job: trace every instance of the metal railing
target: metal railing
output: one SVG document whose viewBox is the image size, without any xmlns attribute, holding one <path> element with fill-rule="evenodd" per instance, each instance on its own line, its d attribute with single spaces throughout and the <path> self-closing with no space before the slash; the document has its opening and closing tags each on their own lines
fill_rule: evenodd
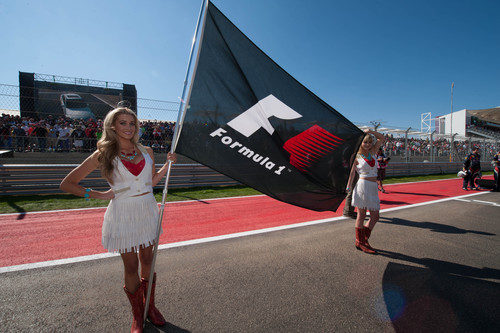
<svg viewBox="0 0 500 333">
<path fill-rule="evenodd" d="M 72 84 L 79 85 L 83 85 L 99 87 L 108 88 L 123 89 L 123 84 L 121 83 L 89 79 L 69 77 L 54 75 L 46 74 L 34 73 L 34 79 L 37 81 L 60 83 Z"/>
<path fill-rule="evenodd" d="M 59 185 L 62 180 L 76 165 L 69 164 L 63 165 L 38 165 L 27 164 L 23 165 L 0 165 L 0 196 L 7 195 L 22 195 L 51 194 L 64 193 L 59 190 Z M 175 164 L 173 167 L 173 172 L 169 182 L 169 188 L 213 186 L 235 185 L 239 183 L 226 176 L 216 172 L 205 166 L 198 164 Z M 85 187 L 91 187 L 97 189 L 107 189 L 109 186 L 104 178 L 101 177 L 100 171 L 96 170 L 87 176 L 80 184 Z M 154 187 L 162 190 L 165 181 L 164 179 Z"/>
</svg>

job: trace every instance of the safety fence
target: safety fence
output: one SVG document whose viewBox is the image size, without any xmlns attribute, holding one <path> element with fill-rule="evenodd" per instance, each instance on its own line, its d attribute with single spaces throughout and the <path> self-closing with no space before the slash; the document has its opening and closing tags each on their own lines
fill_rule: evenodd
<svg viewBox="0 0 500 333">
<path fill-rule="evenodd" d="M 471 153 L 474 147 L 480 148 L 481 161 L 485 162 L 490 161 L 500 148 L 500 140 L 475 137 L 460 137 L 445 135 L 437 135 L 430 133 L 428 134 L 421 134 L 417 137 L 398 137 L 388 136 L 384 149 L 386 156 L 391 157 L 399 157 L 400 161 L 409 162 L 462 162 L 467 155 Z"/>
<path fill-rule="evenodd" d="M 36 100 L 31 103 L 37 106 L 37 112 L 21 116 L 20 111 L 20 86 L 0 84 L 0 149 L 7 149 L 19 152 L 50 152 L 54 151 L 65 152 L 69 151 L 88 152 L 95 150 L 97 140 L 102 136 L 103 124 L 103 119 L 96 116 L 90 111 L 86 114 L 81 110 L 94 110 L 104 107 L 99 114 L 105 114 L 110 110 L 117 106 L 118 99 L 112 102 L 103 100 L 102 96 L 96 95 L 92 97 L 96 100 L 79 101 L 73 110 L 80 110 L 78 115 L 68 113 L 69 105 L 60 98 L 65 95 L 49 94 L 38 94 Z M 140 121 L 140 142 L 156 150 L 169 148 L 174 130 L 179 107 L 179 102 L 137 98 L 137 114 Z"/>
<path fill-rule="evenodd" d="M 0 165 L 0 195 L 19 195 L 52 194 L 62 193 L 59 189 L 59 185 L 62 180 L 76 165 L 36 165 L 30 164 L 20 165 Z M 239 183 L 205 166 L 198 164 L 174 164 L 168 188 L 181 188 L 211 186 L 217 186 L 238 185 Z M 431 174 L 442 174 L 458 172 L 462 167 L 461 163 L 393 163 L 388 165 L 386 172 L 386 176 L 405 176 Z M 105 189 L 110 188 L 99 172 L 95 170 L 81 182 L 82 186 L 97 189 Z M 155 186 L 157 190 L 163 188 L 165 179 Z M 483 165 L 483 170 L 492 170 L 491 164 Z"/>
</svg>

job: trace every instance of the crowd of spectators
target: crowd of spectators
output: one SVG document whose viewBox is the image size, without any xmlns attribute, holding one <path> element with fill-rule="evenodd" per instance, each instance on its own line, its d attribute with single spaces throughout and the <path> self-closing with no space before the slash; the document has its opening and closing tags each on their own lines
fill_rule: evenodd
<svg viewBox="0 0 500 333">
<path fill-rule="evenodd" d="M 97 141 L 102 135 L 103 124 L 101 119 L 76 120 L 61 116 L 55 117 L 50 115 L 41 120 L 30 118 L 3 114 L 0 118 L 0 148 L 13 150 L 19 152 L 30 152 L 34 151 L 47 152 L 67 152 L 71 151 L 82 152 L 90 152 L 95 150 Z M 169 149 L 175 126 L 174 122 L 146 120 L 140 122 L 140 143 L 152 147 L 155 152 L 164 152 Z M 405 137 L 396 137 L 391 134 L 387 134 L 385 144 L 383 148 L 386 156 L 406 156 Z M 408 138 L 408 156 L 431 156 L 431 143 L 430 138 Z M 451 142 L 443 137 L 432 141 L 432 152 L 436 157 L 449 156 L 451 149 Z M 465 157 L 470 152 L 469 141 L 457 141 L 455 143 L 455 152 L 460 158 Z M 497 147 L 494 143 L 485 143 L 486 149 L 484 153 L 495 155 Z"/>
<path fill-rule="evenodd" d="M 445 138 L 435 138 L 431 141 L 429 137 L 425 138 L 420 138 L 410 137 L 408 140 L 408 156 L 430 156 L 432 152 L 435 157 L 449 156 L 452 150 L 451 142 Z M 490 142 L 481 139 L 477 140 L 456 140 L 453 142 L 454 146 L 453 152 L 458 155 L 459 158 L 463 158 L 472 151 L 470 145 L 477 144 L 484 147 L 486 155 L 494 155 L 497 149 L 498 143 Z M 386 142 L 383 148 L 386 155 L 391 156 L 406 156 L 405 141 L 405 137 L 394 137 L 390 134 L 386 136 Z"/>
<path fill-rule="evenodd" d="M 97 141 L 102 135 L 103 124 L 101 119 L 76 120 L 61 116 L 55 117 L 50 115 L 41 120 L 36 120 L 33 118 L 8 115 L 2 114 L 0 118 L 0 148 L 7 149 L 11 149 L 18 152 L 67 152 L 71 151 L 82 152 L 89 152 L 95 150 Z M 145 145 L 152 147 L 154 151 L 164 151 L 168 149 L 173 135 L 174 123 L 166 121 L 154 121 L 148 120 L 140 122 L 140 142 Z"/>
</svg>

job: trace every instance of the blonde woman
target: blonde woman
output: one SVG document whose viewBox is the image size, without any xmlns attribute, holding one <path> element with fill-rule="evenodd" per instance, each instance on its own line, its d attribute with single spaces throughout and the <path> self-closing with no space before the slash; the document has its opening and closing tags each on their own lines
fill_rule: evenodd
<svg viewBox="0 0 500 333">
<path fill-rule="evenodd" d="M 128 108 L 118 107 L 107 114 L 104 121 L 103 134 L 97 145 L 97 150 L 82 163 L 65 177 L 60 186 L 61 190 L 88 199 L 93 198 L 111 200 L 105 213 L 102 229 L 102 245 L 110 252 L 120 252 L 124 267 L 124 289 L 132 306 L 133 318 L 131 332 L 142 332 L 145 295 L 147 289 L 153 256 L 153 247 L 155 240 L 159 213 L 157 203 L 153 194 L 153 187 L 166 175 L 168 163 L 156 172 L 152 149 L 138 144 L 139 124 L 136 114 Z M 77 184 L 98 167 L 103 175 L 112 189 L 106 191 L 98 191 L 83 187 Z M 156 275 L 155 272 L 151 292 L 148 317 L 153 324 L 160 326 L 166 324 L 165 320 L 154 304 L 154 295 Z M 175 162 L 176 154 L 168 154 L 167 160 Z M 141 266 L 140 277 L 138 268 L 140 261 Z"/>
<path fill-rule="evenodd" d="M 369 254 L 374 254 L 377 252 L 369 245 L 368 240 L 375 225 L 379 219 L 380 201 L 378 196 L 377 175 L 378 164 L 375 155 L 379 148 L 381 147 L 385 140 L 383 135 L 374 131 L 368 130 L 359 149 L 351 170 L 347 187 L 347 191 L 351 188 L 356 171 L 359 175 L 359 179 L 353 191 L 352 203 L 358 210 L 357 218 L 355 224 L 355 248 Z M 367 210 L 370 212 L 370 217 L 366 225 L 364 222 Z"/>
</svg>

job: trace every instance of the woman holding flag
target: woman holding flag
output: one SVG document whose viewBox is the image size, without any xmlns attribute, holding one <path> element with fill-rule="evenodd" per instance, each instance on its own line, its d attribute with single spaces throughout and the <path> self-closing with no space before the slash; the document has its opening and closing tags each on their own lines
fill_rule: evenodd
<svg viewBox="0 0 500 333">
<path fill-rule="evenodd" d="M 156 172 L 152 149 L 138 144 L 139 122 L 135 113 L 127 107 L 118 107 L 108 113 L 104 120 L 103 134 L 97 145 L 97 150 L 82 163 L 65 177 L 60 186 L 61 190 L 88 199 L 93 198 L 111 200 L 105 213 L 102 229 L 102 245 L 110 252 L 119 252 L 124 265 L 124 290 L 132 306 L 133 318 L 131 332 L 142 332 L 144 317 L 145 293 L 147 289 L 153 256 L 153 247 L 156 237 L 159 215 L 157 202 L 153 194 L 153 187 L 165 176 L 168 166 L 168 161 L 175 162 L 176 158 L 175 154 L 168 154 L 166 164 Z M 97 191 L 77 184 L 98 167 L 103 175 L 112 189 L 106 191 Z M 156 274 L 154 274 L 148 311 L 148 317 L 153 324 L 160 326 L 166 324 L 165 320 L 154 304 L 154 295 Z M 141 269 L 139 278 L 139 262 Z"/>
<path fill-rule="evenodd" d="M 359 175 L 359 179 L 353 191 L 353 196 L 352 200 L 353 206 L 357 207 L 358 212 L 355 224 L 355 248 L 369 254 L 374 254 L 377 252 L 369 245 L 368 240 L 375 225 L 379 219 L 380 201 L 378 196 L 377 175 L 378 164 L 375 155 L 386 139 L 383 135 L 375 131 L 367 130 L 352 167 L 347 187 L 347 191 L 351 188 L 356 171 Z M 370 213 L 370 217 L 366 225 L 364 223 L 367 209 Z"/>
</svg>

